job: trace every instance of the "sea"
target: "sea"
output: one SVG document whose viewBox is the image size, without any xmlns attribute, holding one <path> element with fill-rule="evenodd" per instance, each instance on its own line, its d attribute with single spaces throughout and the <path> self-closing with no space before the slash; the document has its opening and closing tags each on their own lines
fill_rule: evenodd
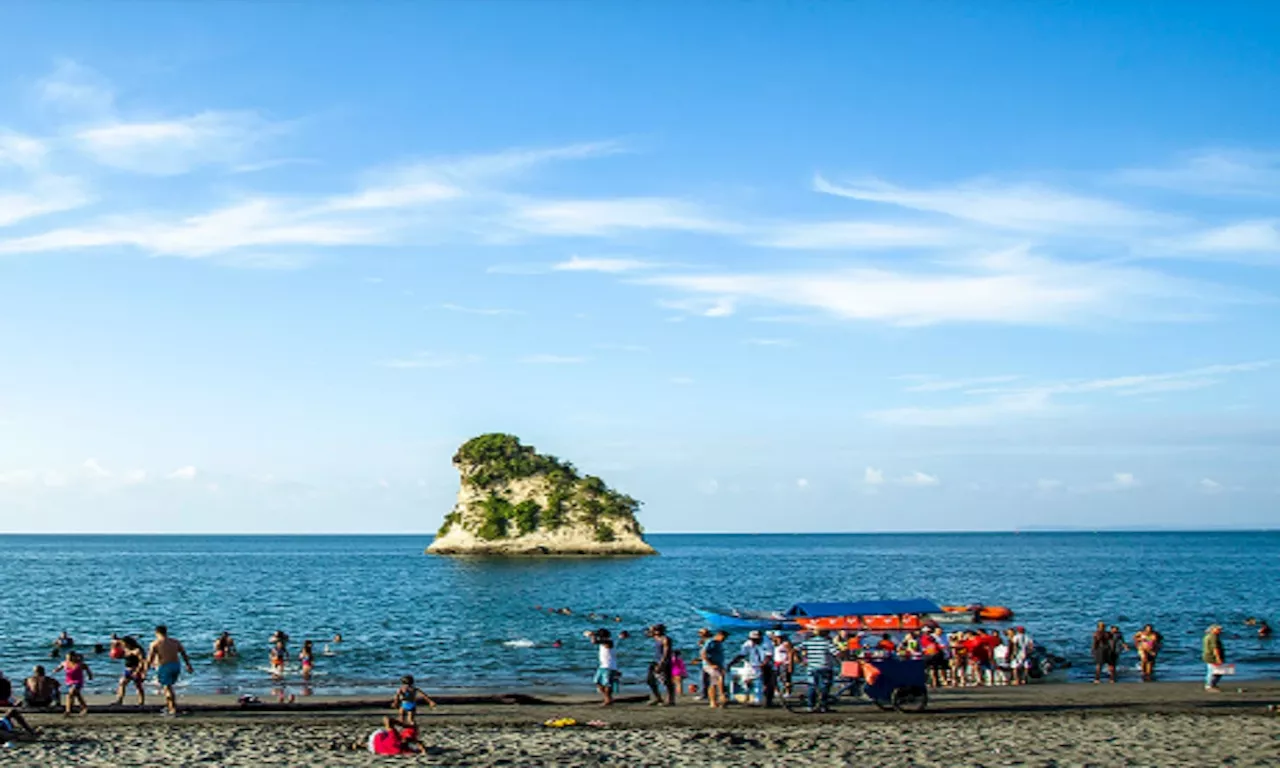
<svg viewBox="0 0 1280 768">
<path fill-rule="evenodd" d="M 1280 676 L 1280 640 L 1260 640 L 1244 620 L 1262 616 L 1280 627 L 1280 532 L 1043 533 L 959 534 L 650 535 L 661 556 L 623 559 L 491 559 L 427 556 L 428 536 L 0 536 L 0 671 L 18 680 L 38 663 L 50 664 L 51 643 L 61 630 L 70 633 L 98 676 L 90 693 L 112 689 L 121 665 L 92 649 L 116 633 L 150 641 L 154 625 L 164 622 L 189 650 L 197 671 L 181 684 L 191 694 L 386 694 L 401 674 L 414 674 L 428 690 L 569 691 L 589 689 L 596 653 L 582 632 L 602 627 L 634 636 L 618 645 L 625 681 L 640 681 L 652 651 L 641 630 L 650 623 L 665 622 L 679 649 L 693 657 L 700 620 L 694 606 L 781 609 L 802 601 L 924 597 L 948 604 L 1008 605 L 1039 644 L 1072 661 L 1071 681 L 1090 680 L 1089 641 L 1096 621 L 1118 624 L 1128 636 L 1149 621 L 1166 637 L 1159 673 L 1164 680 L 1195 679 L 1203 674 L 1199 648 L 1205 626 L 1221 622 L 1229 660 L 1237 665 L 1237 680 Z M 304 684 L 293 664 L 282 681 L 272 680 L 268 665 L 268 637 L 278 629 L 290 634 L 292 653 L 308 638 L 321 653 L 312 679 Z M 212 640 L 225 629 L 235 636 L 242 655 L 233 663 L 212 661 Z M 1136 653 L 1122 659 L 1122 680 L 1137 681 Z"/>
</svg>

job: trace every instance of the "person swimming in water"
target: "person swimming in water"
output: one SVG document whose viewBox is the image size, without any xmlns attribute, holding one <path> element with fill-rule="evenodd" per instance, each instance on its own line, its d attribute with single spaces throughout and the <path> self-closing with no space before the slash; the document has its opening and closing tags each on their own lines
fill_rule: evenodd
<svg viewBox="0 0 1280 768">
<path fill-rule="evenodd" d="M 63 651 L 74 647 L 75 643 L 74 639 L 68 634 L 67 630 L 63 629 L 53 643 L 53 649 L 56 651 Z"/>
<path fill-rule="evenodd" d="M 1272 635 L 1272 629 L 1267 621 L 1263 620 L 1259 620 L 1257 624 L 1257 634 L 1260 639 L 1269 639 Z"/>
<path fill-rule="evenodd" d="M 216 660 L 226 660 L 237 656 L 238 654 L 235 643 L 229 632 L 223 631 L 215 640 L 213 646 L 213 658 Z"/>
</svg>

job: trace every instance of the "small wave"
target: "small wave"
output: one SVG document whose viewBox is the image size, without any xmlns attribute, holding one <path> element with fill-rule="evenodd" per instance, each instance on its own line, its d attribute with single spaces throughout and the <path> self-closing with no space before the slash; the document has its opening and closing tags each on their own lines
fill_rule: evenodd
<svg viewBox="0 0 1280 768">
<path fill-rule="evenodd" d="M 521 639 L 510 640 L 503 642 L 504 647 L 519 648 L 533 648 L 537 644 L 533 641 L 528 639 L 520 638 Z"/>
</svg>

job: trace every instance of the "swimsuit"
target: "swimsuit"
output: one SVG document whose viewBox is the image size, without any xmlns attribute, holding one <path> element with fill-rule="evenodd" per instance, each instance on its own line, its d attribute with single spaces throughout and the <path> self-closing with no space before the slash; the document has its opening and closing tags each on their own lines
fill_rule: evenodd
<svg viewBox="0 0 1280 768">
<path fill-rule="evenodd" d="M 157 675 L 158 680 L 161 685 L 166 687 L 173 686 L 179 679 L 181 672 L 181 666 L 179 662 L 174 661 L 162 665 L 158 668 Z"/>
</svg>

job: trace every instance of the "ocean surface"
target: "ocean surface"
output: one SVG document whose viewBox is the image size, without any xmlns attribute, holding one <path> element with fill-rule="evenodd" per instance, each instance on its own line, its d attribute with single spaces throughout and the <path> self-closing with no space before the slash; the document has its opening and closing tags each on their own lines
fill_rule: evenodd
<svg viewBox="0 0 1280 768">
<path fill-rule="evenodd" d="M 443 558 L 423 555 L 430 536 L 304 537 L 132 536 L 0 536 L 0 671 L 19 679 L 36 663 L 48 663 L 53 637 L 66 628 L 99 676 L 91 693 L 114 687 L 120 664 L 90 651 L 114 631 L 149 641 L 154 624 L 164 622 L 190 649 L 197 672 L 182 683 L 189 692 L 270 694 L 281 687 L 268 676 L 268 636 L 278 628 L 290 633 L 293 654 L 307 637 L 321 647 L 339 631 L 345 640 L 319 659 L 311 685 L 303 686 L 291 666 L 284 685 L 292 693 L 388 692 L 397 676 L 412 672 L 431 690 L 474 688 L 509 690 L 587 689 L 596 658 L 582 631 L 600 626 L 629 630 L 635 637 L 618 648 L 626 680 L 641 679 L 651 648 L 640 632 L 648 623 L 665 622 L 679 647 L 692 655 L 699 621 L 691 607 L 785 608 L 797 601 L 924 596 L 941 602 L 1009 605 L 1040 644 L 1074 661 L 1073 680 L 1090 676 L 1089 641 L 1094 622 L 1118 623 L 1128 636 L 1149 621 L 1167 638 L 1161 665 L 1163 679 L 1199 678 L 1199 642 L 1205 626 L 1216 621 L 1226 626 L 1225 643 L 1242 679 L 1280 676 L 1280 640 L 1260 641 L 1242 620 L 1259 615 L 1280 626 L 1280 532 L 853 535 L 650 535 L 661 556 L 635 559 L 501 560 Z M 224 628 L 236 637 L 243 657 L 235 663 L 212 662 L 211 641 Z M 1137 679 L 1135 653 L 1123 660 L 1125 679 Z M 536 606 L 572 608 L 572 617 L 535 610 Z M 590 611 L 620 617 L 620 622 L 587 618 Z"/>
</svg>

